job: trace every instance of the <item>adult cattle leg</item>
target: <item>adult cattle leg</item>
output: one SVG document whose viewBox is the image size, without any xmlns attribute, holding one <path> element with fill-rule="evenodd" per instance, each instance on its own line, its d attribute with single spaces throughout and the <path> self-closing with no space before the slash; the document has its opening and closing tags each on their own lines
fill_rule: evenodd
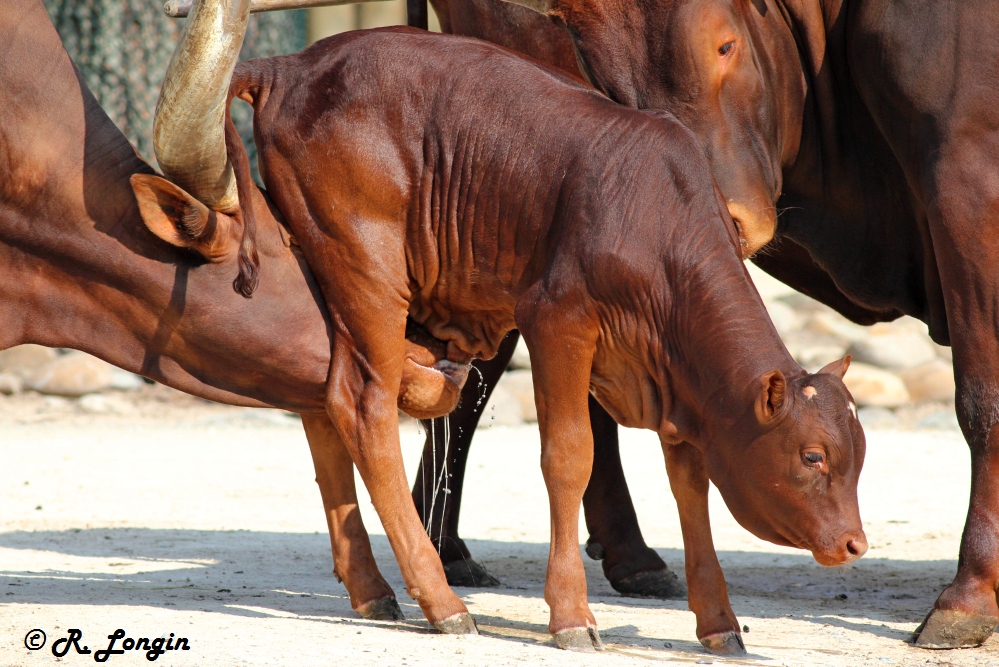
<svg viewBox="0 0 999 667">
<path fill-rule="evenodd" d="M 979 188 L 969 188 L 960 199 L 942 198 L 938 214 L 949 219 L 947 224 L 930 224 L 947 306 L 956 381 L 956 407 L 959 423 L 971 449 L 971 496 L 955 579 L 939 596 L 932 611 L 916 631 L 916 645 L 927 648 L 975 647 L 988 639 L 999 623 L 997 592 L 999 581 L 999 455 L 999 282 L 993 272 L 979 270 L 999 261 L 994 232 L 983 237 L 982 220 L 999 221 L 999 200 L 991 197 L 985 183 L 978 183 Z M 969 173 L 979 163 L 970 155 L 943 171 L 969 186 L 988 174 L 984 169 L 976 175 Z"/>
<path fill-rule="evenodd" d="M 478 422 L 499 379 L 506 370 L 520 337 L 518 331 L 512 331 L 505 338 L 493 359 L 486 361 L 479 360 L 473 363 L 479 373 L 480 382 L 475 382 L 474 375 L 464 386 L 458 407 L 449 415 L 433 420 L 421 420 L 427 435 L 424 449 L 412 494 L 421 520 L 439 553 L 448 582 L 453 586 L 480 587 L 496 587 L 501 583 L 475 561 L 458 533 L 459 517 L 465 469 L 469 450 Z"/>
<path fill-rule="evenodd" d="M 345 584 L 350 596 L 352 608 L 365 618 L 379 620 L 401 620 L 403 616 L 391 588 L 379 572 L 371 551 L 370 542 L 359 511 L 354 480 L 352 460 L 340 437 L 326 415 L 303 415 L 302 419 L 316 471 L 316 479 L 322 498 L 332 545 L 335 577 Z"/>
<path fill-rule="evenodd" d="M 519 339 L 519 333 L 515 331 L 507 335 L 494 359 L 474 362 L 480 373 L 482 383 L 466 382 L 459 405 L 448 417 L 422 421 L 427 434 L 419 472 L 413 490 L 413 498 L 422 521 L 439 553 L 449 582 L 453 586 L 490 587 L 500 583 L 475 561 L 457 532 L 466 462 L 477 424 L 492 392 L 508 365 Z M 621 465 L 616 423 L 592 396 L 589 400 L 590 423 L 594 438 L 594 467 L 582 501 L 589 535 L 586 554 L 602 563 L 604 573 L 615 590 L 627 596 L 644 598 L 683 599 L 686 589 L 653 549 L 648 547 L 641 533 Z M 449 421 L 447 442 L 443 436 L 445 419 Z M 428 480 L 437 481 L 433 491 L 428 488 Z M 446 462 L 446 479 L 441 476 Z"/>
<path fill-rule="evenodd" d="M 604 574 L 614 589 L 623 595 L 642 598 L 683 599 L 686 595 L 686 588 L 669 569 L 657 553 L 647 545 L 641 532 L 622 466 L 618 438 L 618 425 L 591 394 L 588 399 L 590 425 L 594 440 L 594 458 L 592 474 L 583 497 L 584 515 L 589 536 L 585 551 L 590 557 L 601 561 Z"/>
<path fill-rule="evenodd" d="M 688 593 L 688 607 L 696 614 L 696 636 L 710 652 L 720 654 L 740 654 L 745 652 L 736 616 L 731 608 L 724 578 L 713 544 L 708 511 L 709 479 L 703 456 L 692 444 L 685 442 L 672 445 L 663 442 L 663 450 L 671 488 L 677 503 L 685 551 L 685 564 Z"/>
</svg>

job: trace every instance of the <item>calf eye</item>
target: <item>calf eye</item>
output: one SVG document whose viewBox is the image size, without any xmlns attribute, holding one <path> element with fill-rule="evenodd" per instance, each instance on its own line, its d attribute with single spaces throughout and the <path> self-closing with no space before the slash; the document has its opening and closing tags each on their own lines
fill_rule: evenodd
<svg viewBox="0 0 999 667">
<path fill-rule="evenodd" d="M 719 54 L 723 56 L 727 55 L 734 46 L 735 42 L 734 40 L 726 43 L 721 46 L 718 50 Z"/>
</svg>

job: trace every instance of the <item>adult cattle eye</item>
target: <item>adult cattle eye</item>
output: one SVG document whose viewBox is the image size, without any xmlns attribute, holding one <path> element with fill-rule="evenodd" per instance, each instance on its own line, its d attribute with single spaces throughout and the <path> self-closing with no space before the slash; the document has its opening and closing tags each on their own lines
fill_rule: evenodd
<svg viewBox="0 0 999 667">
<path fill-rule="evenodd" d="M 719 55 L 724 56 L 728 54 L 735 45 L 735 40 L 728 42 L 724 44 L 718 49 Z"/>
<path fill-rule="evenodd" d="M 821 468 L 825 460 L 825 455 L 821 452 L 817 450 L 808 450 L 803 453 L 803 458 L 806 464 L 812 467 Z"/>
</svg>

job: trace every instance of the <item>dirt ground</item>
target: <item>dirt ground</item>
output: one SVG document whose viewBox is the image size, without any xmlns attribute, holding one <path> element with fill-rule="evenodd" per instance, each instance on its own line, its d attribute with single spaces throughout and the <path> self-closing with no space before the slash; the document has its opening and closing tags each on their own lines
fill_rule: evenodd
<svg viewBox="0 0 999 667">
<path fill-rule="evenodd" d="M 352 613 L 344 588 L 334 580 L 327 533 L 305 439 L 296 418 L 274 411 L 228 409 L 152 387 L 88 413 L 78 402 L 24 395 L 0 401 L 0 665 L 85 664 L 95 655 L 52 656 L 50 645 L 73 629 L 82 630 L 81 647 L 106 648 L 108 635 L 122 627 L 129 637 L 188 637 L 191 650 L 165 652 L 157 662 L 181 665 L 612 665 L 621 664 L 884 665 L 999 665 L 999 640 L 975 650 L 928 652 L 911 648 L 905 641 L 955 571 L 959 539 L 967 506 L 969 460 L 966 445 L 957 431 L 868 431 L 868 458 L 861 480 L 861 508 L 872 549 L 859 563 L 845 568 L 822 569 L 806 554 L 758 541 L 735 523 L 716 494 L 712 499 L 714 535 L 737 615 L 751 629 L 744 635 L 750 657 L 738 660 L 716 659 L 701 652 L 686 603 L 621 598 L 607 585 L 596 563 L 586 559 L 591 605 L 608 650 L 590 657 L 556 650 L 546 633 L 547 611 L 542 595 L 548 536 L 547 500 L 538 465 L 539 443 L 536 425 L 480 431 L 470 457 L 461 530 L 474 554 L 505 586 L 490 590 L 457 589 L 480 624 L 478 638 L 435 635 L 408 597 L 373 508 L 361 503 L 380 566 L 399 596 L 408 620 L 402 623 L 364 622 Z M 626 431 L 623 436 L 624 463 L 645 535 L 673 569 L 682 573 L 683 555 L 677 517 L 656 439 L 650 432 Z M 402 428 L 405 457 L 412 475 L 423 439 L 410 423 Z M 38 652 L 25 649 L 25 634 L 36 628 L 45 631 L 48 643 Z M 134 651 L 110 657 L 114 664 L 144 664 L 146 654 Z"/>
</svg>

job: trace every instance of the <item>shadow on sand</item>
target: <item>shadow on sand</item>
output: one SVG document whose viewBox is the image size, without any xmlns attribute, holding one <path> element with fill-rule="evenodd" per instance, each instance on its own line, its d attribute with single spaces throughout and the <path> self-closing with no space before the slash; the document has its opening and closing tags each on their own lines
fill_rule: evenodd
<svg viewBox="0 0 999 667">
<path fill-rule="evenodd" d="M 237 615 L 291 617 L 323 623 L 367 624 L 352 611 L 345 589 L 334 579 L 327 535 L 244 531 L 207 531 L 126 528 L 1 533 L 0 543 L 0 602 L 40 605 L 113 605 L 146 606 Z M 917 624 L 955 572 L 956 562 L 865 559 L 845 568 L 821 568 L 808 556 L 750 552 L 720 552 L 734 608 L 740 619 L 751 624 L 754 618 L 784 616 L 905 641 L 909 634 L 882 624 L 886 622 Z M 505 584 L 489 591 L 502 596 L 542 599 L 548 544 L 467 540 L 474 556 Z M 370 536 L 381 570 L 397 593 L 408 620 L 398 625 L 400 631 L 432 632 L 416 605 L 405 597 L 402 580 L 384 535 Z M 585 559 L 591 602 L 636 608 L 686 610 L 686 602 L 622 598 L 604 580 L 599 564 Z M 476 613 L 483 634 L 526 643 L 549 642 L 546 626 Z M 611 646 L 644 648 L 652 641 L 632 625 L 602 628 L 602 635 Z M 663 548 L 660 553 L 672 569 L 682 573 L 682 551 Z M 698 652 L 696 641 L 678 641 L 675 650 Z M 479 591 L 463 588 L 457 594 L 466 596 Z"/>
</svg>

